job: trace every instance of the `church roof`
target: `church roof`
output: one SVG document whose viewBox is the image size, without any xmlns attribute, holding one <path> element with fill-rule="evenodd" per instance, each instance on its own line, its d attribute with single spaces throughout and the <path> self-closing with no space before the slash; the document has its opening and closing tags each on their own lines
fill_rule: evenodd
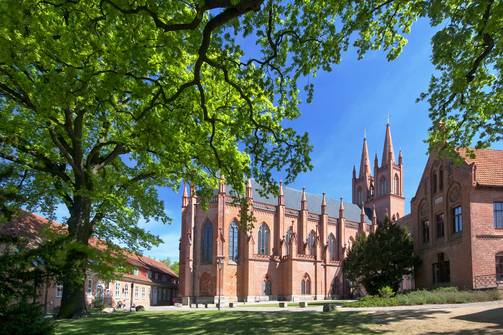
<svg viewBox="0 0 503 335">
<path fill-rule="evenodd" d="M 301 204 L 302 190 L 292 189 L 294 188 L 284 187 L 284 191 L 285 207 L 290 209 L 301 210 Z M 252 180 L 253 194 L 253 201 L 276 206 L 278 203 L 277 197 L 273 195 L 269 195 L 264 197 L 259 194 L 261 187 L 258 183 Z M 307 210 L 311 213 L 321 215 L 321 210 L 322 196 L 306 192 L 307 200 Z M 344 209 L 344 216 L 345 218 L 354 222 L 360 222 L 360 216 L 361 210 L 359 206 L 348 202 L 343 201 Z M 328 197 L 326 198 L 327 204 L 326 208 L 328 216 L 333 217 L 339 217 L 339 210 L 340 200 L 336 200 Z M 366 223 L 371 224 L 371 220 L 369 218 L 369 213 L 367 211 Z"/>
</svg>

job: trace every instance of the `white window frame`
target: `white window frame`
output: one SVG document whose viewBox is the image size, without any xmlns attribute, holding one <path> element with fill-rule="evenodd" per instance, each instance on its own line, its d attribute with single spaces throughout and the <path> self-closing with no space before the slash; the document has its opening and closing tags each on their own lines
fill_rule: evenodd
<svg viewBox="0 0 503 335">
<path fill-rule="evenodd" d="M 134 295 L 135 299 L 138 299 L 139 297 L 139 287 L 137 286 L 136 285 Z"/>
<path fill-rule="evenodd" d="M 117 282 L 115 284 L 115 296 L 116 298 L 120 298 L 121 288 L 121 284 Z"/>
<path fill-rule="evenodd" d="M 141 290 L 141 295 L 142 299 L 144 299 L 146 295 L 146 291 L 145 287 L 142 287 Z"/>
<path fill-rule="evenodd" d="M 92 279 L 88 279 L 87 282 L 87 287 L 86 291 L 88 295 L 92 295 L 93 287 L 93 281 Z"/>
</svg>

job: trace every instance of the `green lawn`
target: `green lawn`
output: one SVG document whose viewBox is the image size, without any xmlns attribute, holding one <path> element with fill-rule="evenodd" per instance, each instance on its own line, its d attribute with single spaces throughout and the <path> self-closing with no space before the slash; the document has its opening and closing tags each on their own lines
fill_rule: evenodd
<svg viewBox="0 0 503 335">
<path fill-rule="evenodd" d="M 56 334 L 109 334 L 130 335 L 165 334 L 303 334 L 316 333 L 339 334 L 370 334 L 375 333 L 367 327 L 372 324 L 372 318 L 361 313 L 349 312 L 326 313 L 318 312 L 250 312 L 228 311 L 206 311 L 202 312 L 159 312 L 117 313 L 109 315 L 93 316 L 76 320 L 57 321 Z"/>
</svg>

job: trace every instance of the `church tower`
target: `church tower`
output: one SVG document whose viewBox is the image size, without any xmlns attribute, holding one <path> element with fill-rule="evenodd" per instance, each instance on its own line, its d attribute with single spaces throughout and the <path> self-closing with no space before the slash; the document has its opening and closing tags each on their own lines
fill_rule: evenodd
<svg viewBox="0 0 503 335">
<path fill-rule="evenodd" d="M 374 160 L 374 176 L 371 175 L 370 163 L 366 137 L 364 137 L 360 167 L 358 177 L 356 174 L 356 167 L 353 168 L 352 189 L 353 197 L 352 202 L 361 207 L 362 205 L 370 211 L 375 210 L 378 224 L 382 223 L 386 215 L 393 221 L 398 219 L 404 215 L 403 178 L 403 156 L 401 150 L 396 162 L 391 134 L 390 125 L 388 121 L 386 128 L 382 158 L 380 167 L 376 153 Z"/>
</svg>

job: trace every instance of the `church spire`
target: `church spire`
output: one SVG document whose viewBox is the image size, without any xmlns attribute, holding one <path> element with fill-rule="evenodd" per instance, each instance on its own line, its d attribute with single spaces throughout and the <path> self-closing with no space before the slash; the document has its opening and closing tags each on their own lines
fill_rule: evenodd
<svg viewBox="0 0 503 335">
<path fill-rule="evenodd" d="M 389 121 L 386 126 L 386 130 L 385 137 L 383 152 L 381 164 L 384 165 L 390 161 L 393 160 L 394 162 L 394 152 L 391 134 Z"/>
<path fill-rule="evenodd" d="M 368 151 L 367 141 L 366 137 L 364 137 L 362 151 L 360 167 L 359 178 L 361 178 L 365 176 L 370 176 L 370 163 Z"/>
</svg>

